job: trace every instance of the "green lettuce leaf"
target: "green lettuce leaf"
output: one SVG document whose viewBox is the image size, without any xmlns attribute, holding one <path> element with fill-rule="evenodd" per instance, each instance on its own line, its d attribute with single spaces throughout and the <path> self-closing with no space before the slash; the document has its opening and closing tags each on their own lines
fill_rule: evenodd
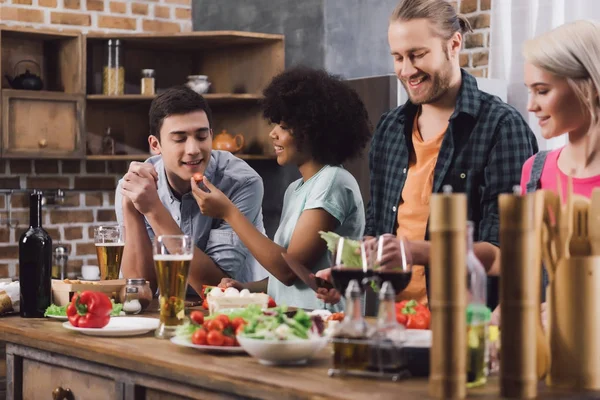
<svg viewBox="0 0 600 400">
<path fill-rule="evenodd" d="M 360 253 L 356 251 L 360 248 L 360 242 L 356 240 L 346 238 L 344 247 L 342 250 L 342 254 L 341 258 L 344 265 L 350 267 L 362 267 L 362 261 Z M 330 251 L 335 259 L 337 252 L 337 246 L 341 236 L 334 232 L 329 232 L 319 231 L 321 238 L 326 241 L 328 250 Z"/>
</svg>

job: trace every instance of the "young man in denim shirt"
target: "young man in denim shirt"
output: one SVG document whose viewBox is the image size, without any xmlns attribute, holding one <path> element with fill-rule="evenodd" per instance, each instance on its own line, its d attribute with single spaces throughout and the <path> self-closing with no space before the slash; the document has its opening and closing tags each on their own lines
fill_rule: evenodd
<svg viewBox="0 0 600 400">
<path fill-rule="evenodd" d="M 116 190 L 115 205 L 118 222 L 125 225 L 125 245 L 121 267 L 123 278 L 143 278 L 149 280 L 153 289 L 157 287 L 153 258 L 152 241 L 156 235 L 186 234 L 191 236 L 196 245 L 189 273 L 189 284 L 198 294 L 204 284 L 216 285 L 226 276 L 244 282 L 265 278 L 266 273 L 240 241 L 229 225 L 222 221 L 202 215 L 191 193 L 190 181 L 194 174 L 204 174 L 217 187 L 224 192 L 256 227 L 259 231 L 264 233 L 262 212 L 263 184 L 261 177 L 242 160 L 228 152 L 212 150 L 212 116 L 210 108 L 203 97 L 187 87 L 183 86 L 169 89 L 155 98 L 150 108 L 149 119 L 150 129 L 149 144 L 155 155 L 144 162 L 132 162 L 128 171 L 120 181 Z"/>
</svg>

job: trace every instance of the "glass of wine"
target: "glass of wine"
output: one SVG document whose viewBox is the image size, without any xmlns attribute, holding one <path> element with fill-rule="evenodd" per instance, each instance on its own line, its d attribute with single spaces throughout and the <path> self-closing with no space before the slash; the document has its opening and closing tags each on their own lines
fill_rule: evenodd
<svg viewBox="0 0 600 400">
<path fill-rule="evenodd" d="M 155 338 L 169 338 L 173 336 L 176 328 L 183 323 L 185 315 L 185 301 L 190 263 L 193 257 L 194 245 L 190 235 L 160 235 L 154 238 L 153 249 L 153 254 L 159 291 L 160 321 L 159 326 L 155 332 Z"/>
<path fill-rule="evenodd" d="M 340 237 L 337 244 L 334 254 L 333 264 L 331 268 L 332 279 L 334 287 L 344 296 L 346 290 L 351 280 L 355 279 L 360 283 L 367 276 L 368 272 L 364 242 L 343 237 Z"/>
<path fill-rule="evenodd" d="M 381 235 L 375 240 L 367 251 L 368 255 L 369 270 L 372 270 L 373 280 L 380 289 L 385 281 L 389 281 L 392 285 L 396 294 L 400 293 L 407 287 L 411 280 L 413 262 L 406 237 L 396 237 L 392 235 Z"/>
<path fill-rule="evenodd" d="M 125 229 L 123 225 L 103 225 L 95 228 L 94 233 L 95 244 L 100 273 L 101 280 L 111 280 L 119 278 L 120 268 L 125 242 Z"/>
</svg>

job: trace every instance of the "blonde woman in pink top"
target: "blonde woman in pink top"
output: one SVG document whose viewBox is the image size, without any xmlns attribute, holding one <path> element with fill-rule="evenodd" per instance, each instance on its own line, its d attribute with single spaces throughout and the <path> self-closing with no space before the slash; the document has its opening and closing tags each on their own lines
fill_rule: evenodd
<svg viewBox="0 0 600 400">
<path fill-rule="evenodd" d="M 530 92 L 528 110 L 537 116 L 543 138 L 549 139 L 568 134 L 568 142 L 564 147 L 547 152 L 541 152 L 527 160 L 522 169 L 521 187 L 529 192 L 539 188 L 557 191 L 557 175 L 561 181 L 561 187 L 566 191 L 568 174 L 573 176 L 573 192 L 589 197 L 593 188 L 600 185 L 600 122 L 600 103 L 599 99 L 600 85 L 600 24 L 592 21 L 580 20 L 566 24 L 526 42 L 523 53 L 526 61 L 525 68 L 525 83 Z"/>
<path fill-rule="evenodd" d="M 542 188 L 557 192 L 557 178 L 561 180 L 562 198 L 566 198 L 567 175 L 573 176 L 573 192 L 590 198 L 592 189 L 600 185 L 600 99 L 600 24 L 592 21 L 580 20 L 562 25 L 525 43 L 523 51 L 525 59 L 525 84 L 530 92 L 528 108 L 538 119 L 542 135 L 546 140 L 567 134 L 568 140 L 565 146 L 555 150 L 539 152 L 526 161 L 522 170 L 521 185 L 523 192 L 531 192 Z M 500 324 L 500 308 L 493 312 L 492 323 Z M 496 257 L 492 271 L 499 270 L 500 257 Z M 546 324 L 545 303 L 542 303 L 542 319 Z M 544 270 L 542 286 L 547 285 L 547 275 Z M 545 299 L 545 290 L 541 290 L 543 302 Z"/>
</svg>

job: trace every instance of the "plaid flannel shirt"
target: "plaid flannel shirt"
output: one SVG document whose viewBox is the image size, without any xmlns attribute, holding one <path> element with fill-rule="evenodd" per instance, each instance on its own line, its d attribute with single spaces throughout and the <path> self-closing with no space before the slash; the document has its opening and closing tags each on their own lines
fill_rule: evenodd
<svg viewBox="0 0 600 400">
<path fill-rule="evenodd" d="M 474 240 L 487 242 L 499 246 L 499 212 L 497 199 L 499 194 L 512 191 L 513 186 L 520 183 L 522 164 L 538 150 L 536 138 L 518 111 L 498 98 L 479 90 L 475 78 L 462 69 L 462 82 L 455 109 L 449 120 L 449 125 L 441 146 L 434 171 L 433 193 L 441 192 L 444 185 L 450 184 L 455 192 L 466 193 L 468 200 L 468 218 L 475 223 Z M 373 236 L 389 233 L 395 234 L 397 227 L 397 210 L 406 179 L 410 154 L 413 150 L 412 139 L 412 124 L 419 107 L 409 102 L 384 114 L 377 125 L 369 156 L 369 163 L 371 184 L 370 191 L 371 199 L 367 210 L 365 234 Z"/>
</svg>

